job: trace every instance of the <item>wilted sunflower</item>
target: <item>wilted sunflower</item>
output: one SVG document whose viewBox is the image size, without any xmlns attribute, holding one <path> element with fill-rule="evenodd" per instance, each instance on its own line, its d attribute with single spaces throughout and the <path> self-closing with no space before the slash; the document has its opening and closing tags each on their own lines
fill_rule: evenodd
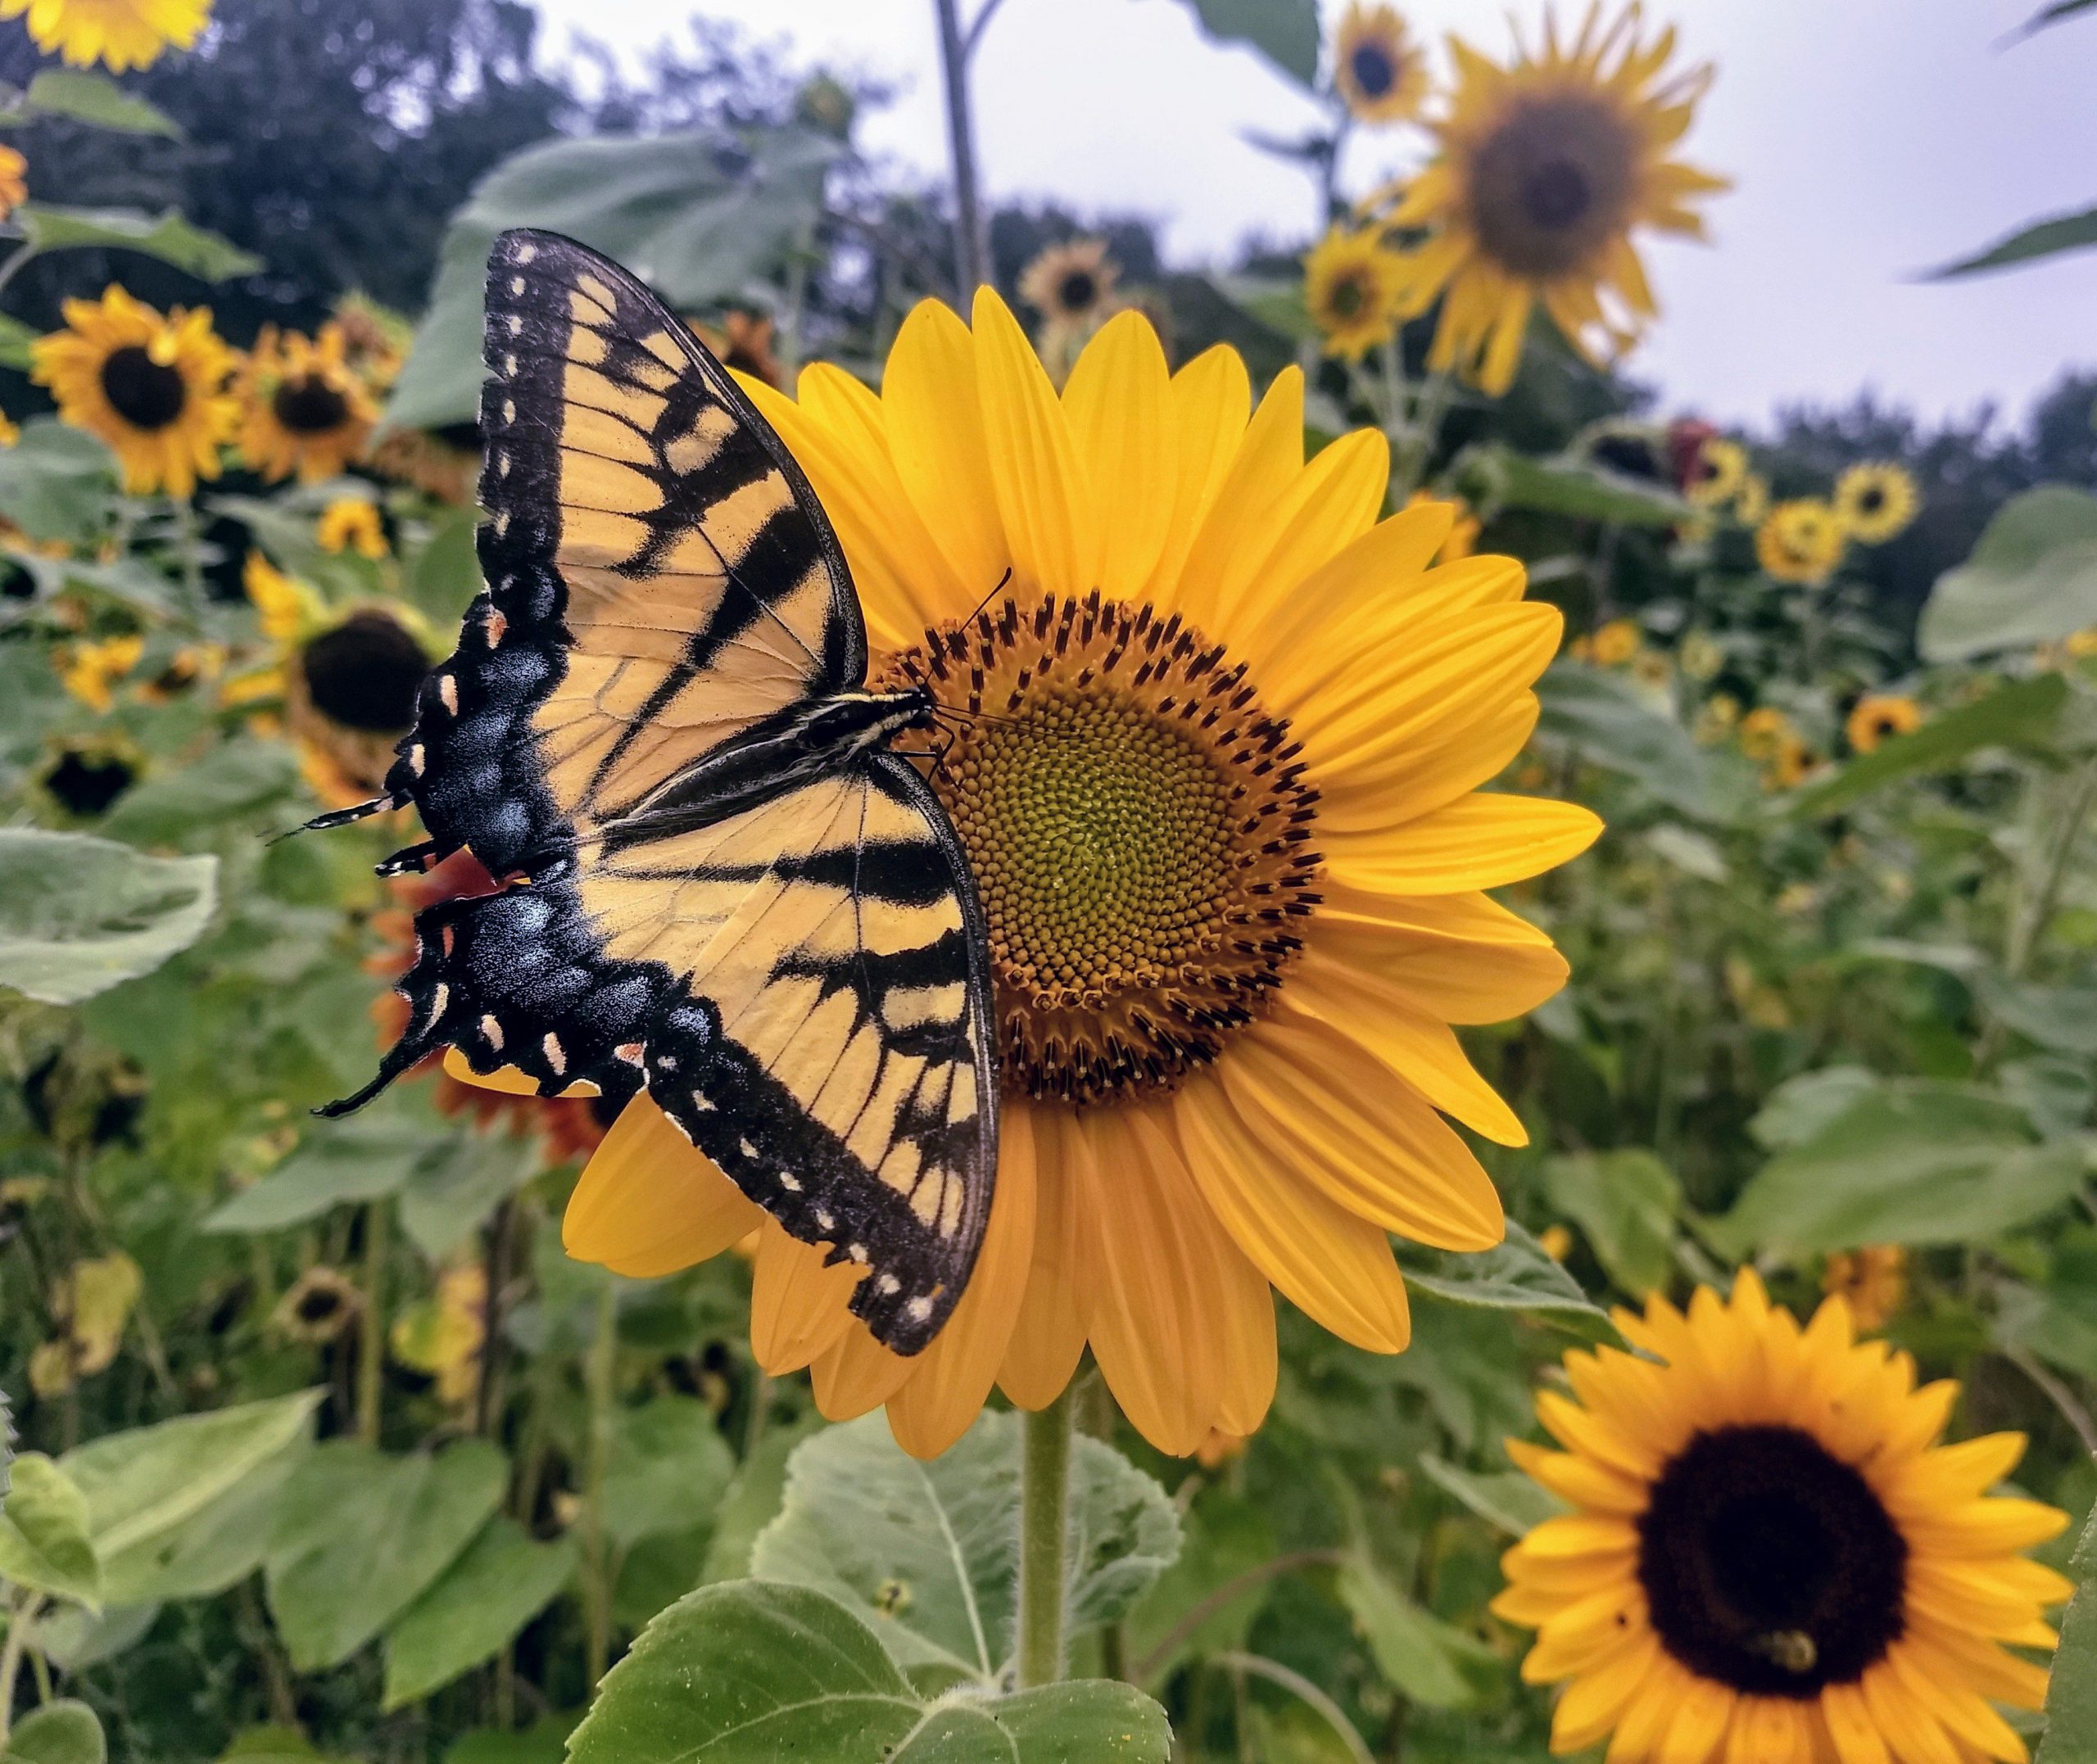
<svg viewBox="0 0 2097 1764">
<path fill-rule="evenodd" d="M 1357 360 L 1370 350 L 1393 340 L 1402 318 L 1402 259 L 1374 233 L 1332 228 L 1305 257 L 1304 302 L 1327 355 L 1345 360 Z"/>
<path fill-rule="evenodd" d="M 350 1278 L 333 1268 L 317 1266 L 309 1269 L 284 1292 L 271 1314 L 272 1327 L 286 1339 L 306 1346 L 322 1346 L 338 1337 L 363 1311 L 363 1293 Z"/>
<path fill-rule="evenodd" d="M 117 72 L 151 65 L 170 43 L 185 49 L 193 46 L 208 16 L 211 0 L 0 0 L 0 19 L 26 16 L 29 34 L 42 52 L 60 54 L 66 63 L 84 66 L 100 61 Z"/>
<path fill-rule="evenodd" d="M 470 502 L 480 463 L 479 441 L 473 425 L 468 423 L 433 431 L 391 427 L 374 448 L 370 462 L 372 468 L 387 477 L 410 485 L 437 500 L 458 507 Z"/>
<path fill-rule="evenodd" d="M 2018 1553 L 2058 1534 L 2068 1516 L 2036 1502 L 1987 1496 L 2022 1455 L 2023 1436 L 2000 1433 L 1950 1446 L 1937 1444 L 1959 1391 L 1951 1380 L 1918 1387 L 1911 1357 L 1855 1338 L 1849 1307 L 1830 1297 L 1804 1329 L 1743 1269 L 1728 1301 L 1701 1287 L 1684 1314 L 1656 1295 L 1641 1316 L 1619 1309 L 1617 1326 L 1646 1359 L 1606 1347 L 1565 1356 L 1574 1396 L 1539 1393 L 1538 1417 L 1565 1451 L 1509 1442 L 1518 1464 L 1578 1510 L 1537 1526 L 1502 1558 L 1510 1583 L 1493 1611 L 1540 1633 L 1521 1670 L 1530 1682 L 1567 1682 L 1553 1717 L 1553 1751 L 1578 1752 L 1608 1737 L 1614 1764 L 1963 1764 L 2025 1759 L 2025 1745 L 1991 1705 L 2040 1707 L 2048 1675 L 2009 1649 L 2054 1644 L 2043 1609 L 2069 1596 L 2070 1582 Z"/>
<path fill-rule="evenodd" d="M 1859 1328 L 1873 1331 L 1883 1326 L 1898 1310 L 1906 1295 L 1906 1251 L 1900 1245 L 1866 1246 L 1853 1252 L 1838 1252 L 1828 1256 L 1821 1281 L 1824 1293 L 1842 1296 Z"/>
<path fill-rule="evenodd" d="M 1103 239 L 1078 238 L 1045 247 L 1026 265 L 1017 283 L 1018 296 L 1037 310 L 1048 326 L 1087 331 L 1112 310 L 1112 293 L 1120 271 Z"/>
<path fill-rule="evenodd" d="M 1736 500 L 1746 480 L 1749 468 L 1748 455 L 1740 444 L 1720 436 L 1704 441 L 1688 473 L 1683 492 L 1690 501 L 1701 507 L 1714 507 Z"/>
<path fill-rule="evenodd" d="M 700 323 L 691 327 L 713 353 L 730 368 L 777 386 L 781 383 L 783 369 L 774 350 L 775 320 L 769 315 L 732 308 L 724 314 L 718 326 Z"/>
<path fill-rule="evenodd" d="M 1662 79 L 1675 43 L 1672 29 L 1648 45 L 1639 41 L 1635 5 L 1604 29 L 1597 2 L 1568 48 L 1548 15 L 1540 54 L 1519 43 L 1513 64 L 1502 67 L 1452 38 L 1460 82 L 1447 116 L 1434 125 L 1442 152 L 1424 172 L 1370 199 L 1376 206 L 1394 201 L 1387 219 L 1394 228 L 1431 229 L 1433 236 L 1409 255 L 1411 310 L 1423 312 L 1440 295 L 1443 305 L 1429 363 L 1436 369 L 1459 368 L 1494 395 L 1512 384 L 1533 306 L 1540 302 L 1569 341 L 1592 355 L 1603 342 L 1624 346 L 1656 310 L 1630 234 L 1640 225 L 1701 238 L 1704 227 L 1692 200 L 1727 188 L 1727 182 L 1670 157 L 1712 75 L 1707 64 Z"/>
<path fill-rule="evenodd" d="M 238 407 L 224 387 L 234 364 L 232 352 L 214 332 L 208 308 L 162 314 L 111 284 L 98 302 L 69 297 L 61 305 L 66 328 L 36 340 L 31 346 L 32 379 L 52 390 L 62 419 L 97 436 L 116 453 L 128 491 L 142 495 L 161 489 L 179 498 L 192 494 L 198 480 L 216 477 L 220 470 L 219 448 L 231 436 Z"/>
<path fill-rule="evenodd" d="M 241 449 L 250 466 L 271 482 L 297 474 L 300 483 L 315 483 L 339 474 L 362 455 L 377 420 L 377 408 L 367 387 L 346 363 L 346 338 L 340 323 L 330 320 L 315 337 L 266 327 L 251 352 L 241 377 Z"/>
<path fill-rule="evenodd" d="M 26 183 L 27 160 L 16 148 L 0 143 L 0 219 L 28 200 L 29 194 Z"/>
<path fill-rule="evenodd" d="M 642 1097 L 627 1106 L 579 1183 L 564 1228 L 571 1253 L 635 1276 L 660 1275 L 720 1251 L 756 1228 L 752 1344 L 770 1372 L 809 1367 L 822 1411 L 840 1418 L 883 1404 L 907 1450 L 930 1455 L 959 1436 L 997 1383 L 1021 1407 L 1041 1408 L 1065 1390 L 1088 1346 L 1125 1413 L 1162 1450 L 1191 1454 L 1212 1430 L 1250 1433 L 1266 1412 L 1277 1371 L 1272 1287 L 1346 1341 L 1386 1353 L 1407 1342 L 1406 1301 L 1388 1233 L 1459 1251 L 1487 1248 L 1502 1235 L 1498 1196 L 1444 1111 L 1497 1142 L 1522 1142 L 1523 1125 L 1471 1068 L 1450 1026 L 1517 1016 L 1556 991 L 1567 969 L 1548 939 L 1482 892 L 1555 866 L 1587 846 L 1600 823 L 1575 805 L 1479 791 L 1523 749 L 1538 714 L 1532 685 L 1558 646 L 1560 613 L 1524 600 L 1521 565 L 1489 556 L 1429 570 L 1453 514 L 1443 504 L 1379 520 L 1389 465 L 1384 437 L 1359 431 L 1303 459 L 1303 376 L 1286 369 L 1252 413 L 1243 361 L 1220 346 L 1171 375 L 1150 323 L 1125 312 L 1091 339 L 1059 397 L 1004 302 L 981 290 L 971 328 L 937 302 L 921 304 L 899 332 L 878 395 L 827 365 L 803 373 L 795 399 L 748 383 L 818 489 L 857 578 L 880 685 L 919 681 L 969 721 L 931 777 L 967 855 L 988 918 L 1004 1096 L 996 1200 L 972 1282 L 939 1337 L 909 1359 L 881 1348 L 845 1309 L 858 1269 L 786 1236 Z"/>
<path fill-rule="evenodd" d="M 331 608 L 310 587 L 281 573 L 259 553 L 251 553 L 244 570 L 244 587 L 277 654 L 274 668 L 264 676 L 251 676 L 237 695 L 242 702 L 280 692 L 288 730 L 299 748 L 302 770 L 315 793 L 331 808 L 365 800 L 379 788 L 395 758 L 394 745 L 413 723 L 416 694 L 432 663 L 431 648 L 415 615 L 404 604 L 375 599 L 345 609 Z"/>
<path fill-rule="evenodd" d="M 64 645 L 55 657 L 61 683 L 70 695 L 97 712 L 106 713 L 114 705 L 114 685 L 135 669 L 144 652 L 143 638 L 134 634 Z"/>
<path fill-rule="evenodd" d="M 350 496 L 329 502 L 323 510 L 315 524 L 315 540 L 324 550 L 336 555 L 352 550 L 360 556 L 374 561 L 387 557 L 388 550 L 382 514 L 376 504 L 364 497 Z"/>
<path fill-rule="evenodd" d="M 1886 738 L 1914 733 L 1924 721 L 1922 708 L 1913 698 L 1895 694 L 1865 694 L 1852 708 L 1846 722 L 1846 732 L 1850 749 L 1859 754 L 1874 752 Z"/>
<path fill-rule="evenodd" d="M 1837 482 L 1834 494 L 1834 511 L 1853 539 L 1867 545 L 1881 544 L 1897 536 L 1912 522 L 1921 502 L 1912 476 L 1901 466 L 1889 462 L 1862 464 L 1846 469 Z"/>
<path fill-rule="evenodd" d="M 1783 501 L 1773 509 L 1755 531 L 1757 562 L 1769 576 L 1779 581 L 1817 586 L 1825 583 L 1841 563 L 1846 547 L 1847 529 L 1830 504 L 1814 498 Z"/>
<path fill-rule="evenodd" d="M 1334 84 L 1350 114 L 1357 120 L 1376 126 L 1408 121 L 1418 114 L 1428 94 L 1429 76 L 1424 52 L 1413 43 L 1403 17 L 1393 6 L 1355 1 L 1342 20 L 1334 43 Z"/>
</svg>

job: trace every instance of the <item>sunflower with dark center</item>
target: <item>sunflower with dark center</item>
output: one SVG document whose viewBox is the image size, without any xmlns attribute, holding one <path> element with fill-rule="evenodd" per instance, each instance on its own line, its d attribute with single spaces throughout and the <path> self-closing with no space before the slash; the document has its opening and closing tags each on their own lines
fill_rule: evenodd
<svg viewBox="0 0 2097 1764">
<path fill-rule="evenodd" d="M 1460 82 L 1446 118 L 1433 125 L 1442 151 L 1423 174 L 1369 198 L 1394 229 L 1429 229 L 1433 236 L 1410 253 L 1409 310 L 1423 312 L 1439 296 L 1443 304 L 1429 366 L 1461 369 L 1497 396 L 1512 384 L 1532 309 L 1540 303 L 1566 338 L 1592 357 L 1626 346 L 1656 310 L 1631 236 L 1638 227 L 1701 237 L 1704 226 L 1691 205 L 1728 183 L 1670 156 L 1712 75 L 1707 64 L 1667 77 L 1674 33 L 1642 43 L 1635 5 L 1604 27 L 1597 4 L 1568 47 L 1548 19 L 1540 52 L 1519 44 L 1514 61 L 1503 67 L 1452 38 Z"/>
<path fill-rule="evenodd" d="M 1366 351 L 1394 340 L 1403 314 L 1403 259 L 1375 233 L 1335 228 L 1330 231 L 1305 257 L 1304 301 L 1328 355 L 1343 360 L 1359 360 Z"/>
<path fill-rule="evenodd" d="M 1036 310 L 1048 325 L 1084 331 L 1099 323 L 1112 309 L 1112 295 L 1120 272 L 1103 240 L 1079 238 L 1046 247 L 1029 263 L 1017 284 L 1019 297 Z"/>
<path fill-rule="evenodd" d="M 1533 685 L 1559 645 L 1560 615 L 1524 599 L 1520 564 L 1490 556 L 1432 568 L 1456 512 L 1439 503 L 1384 518 L 1389 445 L 1373 430 L 1344 435 L 1305 459 L 1302 373 L 1286 369 L 1255 408 L 1243 360 L 1218 347 L 1173 373 L 1147 319 L 1119 313 L 1084 345 L 1060 393 L 1005 303 L 985 289 L 969 323 L 926 301 L 900 328 L 877 394 L 830 366 L 804 369 L 794 396 L 744 382 L 808 476 L 836 528 L 866 614 L 874 681 L 929 688 L 953 744 L 926 775 L 948 809 L 984 902 L 1003 1079 L 995 1200 L 975 1273 L 940 1337 L 909 1359 L 881 1348 L 846 1309 L 858 1270 L 789 1237 L 700 1155 L 645 1094 L 627 1105 L 579 1182 L 563 1227 L 570 1253 L 635 1276 L 667 1274 L 755 1235 L 752 1347 L 771 1373 L 808 1368 L 822 1412 L 838 1419 L 885 1404 L 896 1437 L 920 1456 L 944 1450 L 999 1387 L 1024 1408 L 1054 1401 L 1089 1350 L 1125 1413 L 1163 1450 L 1258 1427 L 1276 1382 L 1275 1291 L 1343 1339 L 1381 1353 L 1402 1349 L 1410 1327 L 1390 1233 L 1451 1248 L 1486 1248 L 1502 1231 L 1493 1183 L 1444 1114 L 1510 1144 L 1524 1129 L 1471 1066 L 1450 1025 L 1515 1016 L 1557 990 L 1566 966 L 1548 940 L 1483 892 L 1564 862 L 1599 830 L 1580 807 L 1478 789 L 1520 753 L 1538 716 Z"/>
<path fill-rule="evenodd" d="M 272 482 L 296 474 L 300 483 L 315 483 L 338 475 L 362 456 L 377 420 L 377 406 L 369 389 L 347 363 L 347 340 L 341 323 L 330 320 L 315 337 L 266 327 L 249 356 L 238 386 L 241 402 L 240 446 L 250 467 Z"/>
<path fill-rule="evenodd" d="M 1736 500 L 1748 480 L 1750 461 L 1746 450 L 1738 443 L 1721 436 L 1706 439 L 1700 447 L 1687 473 L 1683 491 L 1690 501 L 1702 508 L 1714 508 Z"/>
<path fill-rule="evenodd" d="M 308 1346 L 323 1346 L 339 1337 L 362 1312 L 364 1295 L 347 1277 L 333 1268 L 318 1266 L 307 1269 L 285 1292 L 271 1314 L 271 1323 L 279 1333 L 290 1341 Z"/>
<path fill-rule="evenodd" d="M 2068 1516 L 2039 1503 L 1988 1495 L 2022 1455 L 2023 1436 L 2001 1433 L 1950 1446 L 1938 1443 L 1959 1391 L 1950 1381 L 1918 1387 L 1913 1359 L 1855 1337 L 1848 1305 L 1831 1296 L 1804 1329 L 1743 1269 L 1728 1301 L 1701 1287 L 1683 1314 L 1659 1296 L 1615 1320 L 1637 1355 L 1606 1347 L 1565 1357 L 1573 1395 L 1539 1394 L 1538 1417 L 1565 1450 L 1509 1442 L 1518 1464 L 1575 1510 L 1534 1527 L 1502 1560 L 1510 1585 L 1493 1603 L 1496 1614 L 1539 1631 L 1522 1676 L 1566 1686 L 1554 1714 L 1553 1751 L 1577 1752 L 1607 1739 L 1615 1764 L 1932 1764 L 2022 1763 L 2027 1749 L 1994 1705 L 2040 1707 L 2048 1675 L 2010 1649 L 2054 1645 L 2043 1610 L 2069 1595 L 2070 1582 L 2018 1553 L 2059 1533 Z"/>
<path fill-rule="evenodd" d="M 1846 720 L 1846 734 L 1851 749 L 1860 755 L 1874 752 L 1888 739 L 1914 733 L 1925 720 L 1923 708 L 1914 698 L 1898 694 L 1867 694 L 1859 699 Z"/>
<path fill-rule="evenodd" d="M 32 344 L 32 379 L 52 391 L 61 419 L 97 436 L 117 455 L 128 492 L 188 496 L 199 481 L 219 475 L 220 445 L 230 437 L 238 408 L 224 388 L 234 362 L 231 351 L 213 332 L 210 310 L 176 309 L 165 316 L 112 284 L 98 302 L 70 298 L 62 304 L 66 328 Z"/>
<path fill-rule="evenodd" d="M 1833 500 L 1835 511 L 1852 538 L 1863 544 L 1877 545 L 1895 537 L 1911 523 L 1920 508 L 1920 498 L 1912 476 L 1904 468 L 1892 463 L 1868 463 L 1849 468 L 1837 482 Z"/>
<path fill-rule="evenodd" d="M 61 55 L 66 63 L 83 67 L 101 62 L 116 72 L 150 66 L 170 43 L 188 49 L 204 29 L 211 0 L 0 0 L 0 18 L 25 17 L 29 37 L 43 53 Z"/>
<path fill-rule="evenodd" d="M 143 760 L 133 744 L 119 740 L 92 737 L 65 742 L 45 767 L 38 781 L 44 792 L 69 816 L 79 820 L 94 819 L 106 812 L 137 780 Z"/>
<path fill-rule="evenodd" d="M 1778 504 L 1764 518 L 1755 532 L 1757 561 L 1767 575 L 1781 582 L 1810 586 L 1822 586 L 1838 568 L 1846 551 L 1850 530 L 1831 505 L 1818 499 L 1797 499 Z"/>
<path fill-rule="evenodd" d="M 1424 55 L 1413 43 L 1403 16 L 1389 4 L 1366 4 L 1356 0 L 1343 17 L 1334 39 L 1333 74 L 1334 88 L 1354 120 L 1373 125 L 1388 125 L 1417 116 L 1427 97 L 1429 81 Z"/>
</svg>

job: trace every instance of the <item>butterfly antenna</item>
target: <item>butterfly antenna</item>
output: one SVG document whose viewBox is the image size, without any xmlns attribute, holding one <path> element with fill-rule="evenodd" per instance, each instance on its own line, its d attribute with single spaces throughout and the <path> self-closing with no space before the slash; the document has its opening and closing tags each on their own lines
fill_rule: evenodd
<svg viewBox="0 0 2097 1764">
<path fill-rule="evenodd" d="M 964 625 L 974 623 L 987 607 L 1006 587 L 1012 579 L 1013 572 L 1012 567 L 1008 565 L 997 582 L 962 622 Z"/>
<path fill-rule="evenodd" d="M 321 814 L 301 824 L 269 836 L 265 843 L 272 846 L 305 831 L 323 831 L 351 824 L 373 816 L 404 806 L 408 798 L 386 794 L 340 810 Z"/>
</svg>

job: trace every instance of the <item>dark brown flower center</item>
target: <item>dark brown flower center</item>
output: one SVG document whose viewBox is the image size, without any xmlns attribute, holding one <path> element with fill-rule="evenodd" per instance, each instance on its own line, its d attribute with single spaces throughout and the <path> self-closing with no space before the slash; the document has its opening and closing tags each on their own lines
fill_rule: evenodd
<svg viewBox="0 0 2097 1764">
<path fill-rule="evenodd" d="M 70 749 L 64 752 L 45 775 L 44 785 L 48 793 L 71 814 L 80 818 L 92 818 L 106 812 L 130 786 L 135 777 L 134 767 L 120 756 Z"/>
<path fill-rule="evenodd" d="M 1349 321 L 1359 317 L 1370 305 L 1371 296 L 1366 276 L 1357 271 L 1343 275 L 1331 285 L 1326 297 L 1330 316 L 1342 321 Z"/>
<path fill-rule="evenodd" d="M 281 425 L 293 434 L 305 436 L 327 433 L 341 427 L 351 415 L 348 400 L 322 376 L 307 375 L 283 379 L 270 400 L 272 413 Z"/>
<path fill-rule="evenodd" d="M 1386 46 L 1377 43 L 1362 43 L 1355 47 L 1348 61 L 1354 87 L 1363 97 L 1372 101 L 1386 97 L 1397 84 L 1398 67 Z"/>
<path fill-rule="evenodd" d="M 1608 106 L 1585 96 L 1569 95 L 1529 100 L 1518 106 L 1476 149 L 1470 169 L 1471 219 L 1485 252 L 1510 272 L 1524 278 L 1545 278 L 1575 270 L 1625 224 L 1635 193 L 1636 146 L 1624 121 Z"/>
<path fill-rule="evenodd" d="M 1082 312 L 1089 309 L 1098 298 L 1098 283 L 1096 276 L 1091 270 L 1079 269 L 1067 272 L 1058 283 L 1058 298 L 1065 311 Z"/>
<path fill-rule="evenodd" d="M 1033 1095 L 1088 1102 L 1172 1085 L 1261 1011 L 1300 946 L 1299 924 L 1313 910 L 1319 855 L 1310 847 L 1316 797 L 1286 724 L 1264 712 L 1243 667 L 1178 619 L 1094 596 L 1084 602 L 1047 596 L 1025 610 L 1014 600 L 965 626 L 944 626 L 890 665 L 891 681 L 926 685 L 953 718 L 952 743 L 930 775 L 971 862 L 989 926 L 1005 1070 Z"/>
<path fill-rule="evenodd" d="M 1886 493 L 1882 486 L 1873 485 L 1865 488 L 1858 498 L 1858 506 L 1861 511 L 1868 514 L 1880 512 L 1886 504 Z"/>
<path fill-rule="evenodd" d="M 173 424 L 183 414 L 188 404 L 188 385 L 178 368 L 156 361 L 144 346 L 130 344 L 112 351 L 102 364 L 99 376 L 103 393 L 117 414 L 134 428 L 155 432 Z"/>
<path fill-rule="evenodd" d="M 414 721 L 417 691 L 429 667 L 428 658 L 414 635 L 392 617 L 374 609 L 357 612 L 309 644 L 298 658 L 308 696 L 316 710 L 341 726 L 363 733 L 393 734 L 405 731 Z"/>
<path fill-rule="evenodd" d="M 1864 1476 L 1803 1431 L 1784 1426 L 1742 1426 L 1699 1433 L 1660 1475 L 1640 1524 L 1639 1575 L 1656 1634 L 1670 1653 L 1692 1672 L 1748 1694 L 1810 1700 L 1828 1685 L 1855 1683 L 1903 1632 L 1907 1544 Z"/>
</svg>

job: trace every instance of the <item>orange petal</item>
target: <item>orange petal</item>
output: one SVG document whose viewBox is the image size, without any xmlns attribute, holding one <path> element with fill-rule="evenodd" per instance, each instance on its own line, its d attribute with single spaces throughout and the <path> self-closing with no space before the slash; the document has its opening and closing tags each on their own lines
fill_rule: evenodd
<svg viewBox="0 0 2097 1764">
<path fill-rule="evenodd" d="M 847 1260 L 826 1268 L 823 1249 L 795 1240 L 768 1218 L 763 1223 L 753 1273 L 750 1323 L 752 1351 L 760 1365 L 774 1377 L 797 1371 L 834 1346 L 846 1330 L 861 1328 L 847 1309 L 854 1284 L 866 1270 Z"/>
<path fill-rule="evenodd" d="M 1030 1115 L 1035 1147 L 1035 1226 L 1024 1296 L 999 1375 L 1000 1386 L 1016 1404 L 1029 1410 L 1044 1408 L 1064 1391 L 1076 1371 L 1086 1341 L 1089 1296 L 1098 1278 L 1086 1254 L 1088 1237 L 1079 1214 L 1081 1180 L 1071 1169 L 1071 1160 L 1086 1148 L 1085 1139 L 1067 1112 L 1020 1101 L 1008 1104 L 1003 1120 L 1008 1124 L 1023 1111 Z"/>
<path fill-rule="evenodd" d="M 564 1214 L 562 1233 L 566 1252 L 577 1260 L 600 1264 L 632 1278 L 658 1278 L 709 1258 L 735 1243 L 766 1216 L 691 1142 L 645 1092 L 629 1101 L 586 1166 Z"/>
<path fill-rule="evenodd" d="M 917 1363 L 886 1350 L 863 1328 L 855 1324 L 845 1328 L 831 1346 L 810 1360 L 808 1368 L 816 1406 L 827 1420 L 838 1423 L 865 1414 L 889 1400 L 913 1374 Z"/>
</svg>

